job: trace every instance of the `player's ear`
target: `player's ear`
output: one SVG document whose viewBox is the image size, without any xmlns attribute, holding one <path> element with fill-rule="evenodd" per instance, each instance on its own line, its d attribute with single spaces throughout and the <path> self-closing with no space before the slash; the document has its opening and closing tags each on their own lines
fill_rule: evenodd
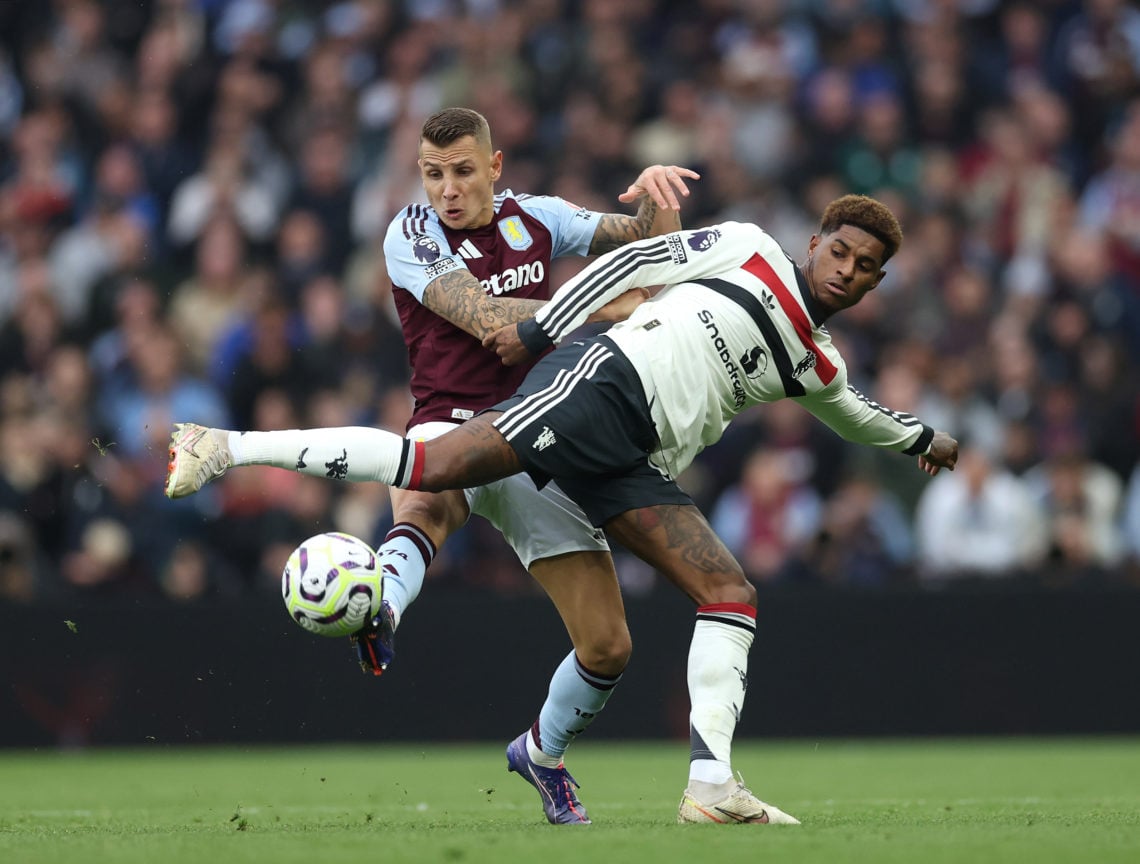
<svg viewBox="0 0 1140 864">
<path fill-rule="evenodd" d="M 500 178 L 502 171 L 503 154 L 501 150 L 494 151 L 491 161 L 490 170 L 492 181 L 496 181 Z"/>
<path fill-rule="evenodd" d="M 873 282 L 868 290 L 873 290 L 882 280 L 885 277 L 886 273 L 885 269 L 880 269 Z"/>
<path fill-rule="evenodd" d="M 813 253 L 821 241 L 821 235 L 813 234 L 809 242 L 808 251 L 809 256 Z"/>
</svg>

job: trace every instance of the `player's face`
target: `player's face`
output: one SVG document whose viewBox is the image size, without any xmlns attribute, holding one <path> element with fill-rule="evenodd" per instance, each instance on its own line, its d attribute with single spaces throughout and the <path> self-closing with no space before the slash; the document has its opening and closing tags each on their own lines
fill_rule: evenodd
<svg viewBox="0 0 1140 864">
<path fill-rule="evenodd" d="M 862 229 L 846 224 L 834 232 L 823 236 L 813 235 L 809 245 L 809 254 L 804 269 L 812 296 L 831 313 L 853 306 L 878 284 L 884 274 L 882 264 L 886 250 L 883 242 Z"/>
<path fill-rule="evenodd" d="M 470 230 L 488 225 L 493 217 L 494 185 L 501 173 L 502 153 L 480 145 L 474 136 L 465 136 L 443 148 L 421 140 L 419 165 L 423 184 L 430 204 L 446 227 L 458 230 Z"/>
</svg>

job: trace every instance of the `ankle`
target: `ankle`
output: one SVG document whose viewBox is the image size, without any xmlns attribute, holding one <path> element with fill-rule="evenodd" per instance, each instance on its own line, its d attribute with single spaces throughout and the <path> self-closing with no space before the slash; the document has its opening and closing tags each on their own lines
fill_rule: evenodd
<svg viewBox="0 0 1140 864">
<path fill-rule="evenodd" d="M 700 780 L 690 779 L 688 783 L 688 789 L 693 798 L 702 803 L 709 804 L 722 800 L 736 788 L 737 781 L 731 777 L 727 780 L 717 783 Z"/>
</svg>

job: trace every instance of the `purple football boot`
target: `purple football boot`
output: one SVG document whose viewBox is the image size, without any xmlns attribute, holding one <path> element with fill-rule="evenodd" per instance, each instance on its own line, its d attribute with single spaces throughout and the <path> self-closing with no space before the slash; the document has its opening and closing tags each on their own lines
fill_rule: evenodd
<svg viewBox="0 0 1140 864">
<path fill-rule="evenodd" d="M 578 784 L 561 763 L 555 768 L 548 768 L 535 764 L 528 755 L 526 736 L 532 733 L 528 730 L 508 745 L 506 752 L 509 770 L 517 773 L 537 789 L 541 796 L 546 817 L 551 824 L 591 824 L 585 808 L 576 796 L 574 789 Z"/>
</svg>

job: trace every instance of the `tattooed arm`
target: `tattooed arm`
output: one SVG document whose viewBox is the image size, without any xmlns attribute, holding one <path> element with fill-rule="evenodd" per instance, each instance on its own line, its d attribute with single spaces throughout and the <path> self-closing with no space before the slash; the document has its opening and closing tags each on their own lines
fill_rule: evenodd
<svg viewBox="0 0 1140 864">
<path fill-rule="evenodd" d="M 687 196 L 689 192 L 683 178 L 698 179 L 700 175 L 689 169 L 676 166 L 655 165 L 644 169 L 637 179 L 618 199 L 626 204 L 641 199 L 636 216 L 607 214 L 602 217 L 594 234 L 589 251 L 591 255 L 602 254 L 633 241 L 680 230 L 680 205 L 676 193 Z"/>
<path fill-rule="evenodd" d="M 455 269 L 436 278 L 425 287 L 421 303 L 430 310 L 459 328 L 481 340 L 505 326 L 525 320 L 534 315 L 544 302 L 540 300 L 515 299 L 487 295 L 483 286 L 468 269 Z"/>
</svg>

